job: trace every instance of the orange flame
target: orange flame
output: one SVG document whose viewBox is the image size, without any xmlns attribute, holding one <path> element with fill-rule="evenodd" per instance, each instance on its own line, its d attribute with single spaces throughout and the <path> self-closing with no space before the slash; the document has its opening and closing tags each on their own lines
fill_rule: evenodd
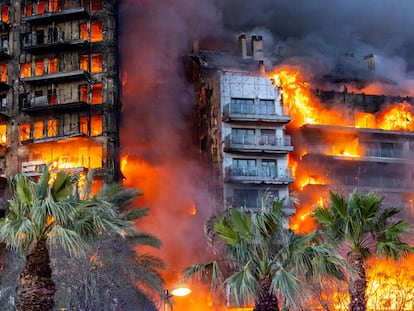
<svg viewBox="0 0 414 311">
<path fill-rule="evenodd" d="M 381 114 L 379 115 L 378 126 L 381 129 L 387 130 L 408 131 L 414 131 L 414 116 L 410 110 L 410 106 L 406 103 L 400 103 L 390 107 Z"/>
</svg>

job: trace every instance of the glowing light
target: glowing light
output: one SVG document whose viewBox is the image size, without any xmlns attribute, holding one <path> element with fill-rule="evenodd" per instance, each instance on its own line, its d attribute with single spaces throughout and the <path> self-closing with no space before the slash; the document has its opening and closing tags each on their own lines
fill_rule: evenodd
<svg viewBox="0 0 414 311">
<path fill-rule="evenodd" d="M 393 130 L 414 131 L 414 115 L 410 110 L 410 106 L 405 103 L 399 103 L 399 104 L 392 106 L 380 114 L 378 118 L 378 127 L 385 130 Z"/>
<path fill-rule="evenodd" d="M 171 291 L 171 295 L 176 296 L 183 297 L 188 295 L 193 291 L 184 284 L 182 284 L 180 285 L 174 286 L 172 290 Z"/>
</svg>

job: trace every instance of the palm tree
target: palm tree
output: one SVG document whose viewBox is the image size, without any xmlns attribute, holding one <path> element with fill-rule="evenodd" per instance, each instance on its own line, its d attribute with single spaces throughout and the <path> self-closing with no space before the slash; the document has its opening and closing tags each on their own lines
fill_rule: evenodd
<svg viewBox="0 0 414 311">
<path fill-rule="evenodd" d="M 313 215 L 317 222 L 325 239 L 337 247 L 343 247 L 350 267 L 349 280 L 350 311 L 365 311 L 367 302 L 366 291 L 367 283 L 365 262 L 370 255 L 374 253 L 379 256 L 390 257 L 396 260 L 401 256 L 414 251 L 414 248 L 401 240 L 402 235 L 409 230 L 408 223 L 395 218 L 400 211 L 397 207 L 383 207 L 383 196 L 373 192 L 362 194 L 355 191 L 351 193 L 348 202 L 343 195 L 329 191 L 330 205 L 316 208 Z"/>
<path fill-rule="evenodd" d="M 72 255 L 81 254 L 88 242 L 107 232 L 123 236 L 136 235 L 137 232 L 132 222 L 139 213 L 134 209 L 126 211 L 121 208 L 131 202 L 140 193 L 134 189 L 123 189 L 120 185 L 116 184 L 103 187 L 97 195 L 91 196 L 89 191 L 93 174 L 89 174 L 84 192 L 80 192 L 78 185 L 79 181 L 78 175 L 70 175 L 64 172 L 59 172 L 52 179 L 46 167 L 38 181 L 34 180 L 23 174 L 18 174 L 10 179 L 12 196 L 7 207 L 5 218 L 0 221 L 0 241 L 5 243 L 8 247 L 22 252 L 26 257 L 25 265 L 19 276 L 16 304 L 16 311 L 52 311 L 54 304 L 55 285 L 52 279 L 49 254 L 51 249 L 61 246 Z"/>
<path fill-rule="evenodd" d="M 196 274 L 203 280 L 211 282 L 212 289 L 225 285 L 236 305 L 241 305 L 254 300 L 254 311 L 278 311 L 281 298 L 286 305 L 298 306 L 297 298 L 304 293 L 304 286 L 302 281 L 321 280 L 322 275 L 327 274 L 334 275 L 340 278 L 343 276 L 340 269 L 343 261 L 332 251 L 323 245 L 316 244 L 315 233 L 304 235 L 298 235 L 288 229 L 283 209 L 283 201 L 276 201 L 268 207 L 263 206 L 260 212 L 255 213 L 244 209 L 231 208 L 212 217 L 206 224 L 207 232 L 212 247 L 214 241 L 218 239 L 221 245 L 222 258 L 205 263 L 196 264 L 186 269 L 184 277 L 186 279 Z"/>
</svg>

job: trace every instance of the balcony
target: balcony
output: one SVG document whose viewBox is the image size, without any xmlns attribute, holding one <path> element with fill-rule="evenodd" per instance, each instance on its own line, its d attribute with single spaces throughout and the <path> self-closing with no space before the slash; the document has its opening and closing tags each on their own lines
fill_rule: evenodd
<svg viewBox="0 0 414 311">
<path fill-rule="evenodd" d="M 252 167 L 234 167 L 230 166 L 226 167 L 225 172 L 225 181 L 228 182 L 253 183 L 256 184 L 287 184 L 292 182 L 295 180 L 292 176 L 291 171 L 287 169 L 282 172 L 284 173 L 279 173 L 275 167 L 263 166 L 258 166 Z"/>
<path fill-rule="evenodd" d="M 73 20 L 80 19 L 84 19 L 89 17 L 90 15 L 89 11 L 82 7 L 75 7 L 77 8 L 72 8 L 64 10 L 53 12 L 47 12 L 42 14 L 38 14 L 27 16 L 22 17 L 22 21 L 34 25 L 40 25 L 56 23 Z"/>
<path fill-rule="evenodd" d="M 0 61 L 4 61 L 10 59 L 9 46 L 9 41 L 6 39 L 2 40 L 1 39 L 0 54 Z"/>
<path fill-rule="evenodd" d="M 50 95 L 48 96 L 37 96 L 32 99 L 34 100 L 27 100 L 23 101 L 22 106 L 22 111 L 29 114 L 44 113 L 45 111 L 62 112 L 66 112 L 69 110 L 82 110 L 84 111 L 90 108 L 90 105 L 82 101 L 65 102 L 59 97 L 55 97 Z"/>
<path fill-rule="evenodd" d="M 89 41 L 82 39 L 65 39 L 64 32 L 60 29 L 55 28 L 55 31 L 50 32 L 45 40 L 43 33 L 33 39 L 31 33 L 27 33 L 22 35 L 22 50 L 32 54 L 42 54 L 50 52 L 56 52 L 87 49 L 89 46 Z"/>
<path fill-rule="evenodd" d="M 22 162 L 21 172 L 26 175 L 29 176 L 35 177 L 36 176 L 41 176 L 42 173 L 47 164 L 45 161 L 39 160 L 36 160 L 32 161 Z M 58 172 L 56 170 L 63 171 L 70 173 L 74 173 L 87 172 L 88 169 L 84 166 L 80 166 L 68 167 L 63 166 L 61 167 L 55 168 L 51 167 L 48 172 L 54 173 Z"/>
<path fill-rule="evenodd" d="M 283 106 L 283 111 L 278 112 L 275 108 L 263 107 L 258 104 L 245 105 L 237 104 L 228 104 L 223 107 L 223 121 L 245 121 L 268 122 L 288 123 L 292 118 L 288 115 L 288 111 Z"/>
<path fill-rule="evenodd" d="M 24 78 L 20 78 L 22 82 L 34 85 L 45 85 L 55 83 L 62 83 L 76 81 L 86 81 L 90 80 L 90 75 L 87 71 L 81 70 L 76 70 L 72 71 L 64 72 L 59 72 L 37 76 L 33 76 Z"/>
<path fill-rule="evenodd" d="M 225 137 L 224 150 L 226 152 L 250 152 L 255 153 L 259 152 L 264 153 L 285 153 L 289 152 L 293 150 L 293 146 L 291 145 L 291 141 L 290 136 L 279 137 L 267 135 L 250 136 L 246 135 L 232 135 L 230 134 Z"/>
</svg>

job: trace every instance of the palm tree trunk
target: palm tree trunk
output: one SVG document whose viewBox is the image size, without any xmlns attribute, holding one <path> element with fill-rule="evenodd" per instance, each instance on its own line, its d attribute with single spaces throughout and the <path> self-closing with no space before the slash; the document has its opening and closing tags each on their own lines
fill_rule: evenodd
<svg viewBox="0 0 414 311">
<path fill-rule="evenodd" d="M 271 278 L 267 277 L 264 278 L 263 278 L 259 281 L 259 285 L 261 290 L 260 296 L 256 299 L 255 306 L 253 310 L 254 311 L 279 311 L 277 297 L 270 291 L 271 283 Z"/>
<path fill-rule="evenodd" d="M 350 277 L 349 293 L 350 295 L 350 311 L 366 311 L 367 300 L 366 297 L 366 286 L 367 288 L 366 272 L 364 266 L 364 262 L 360 253 L 352 253 L 350 260 L 350 263 L 353 271 Z"/>
<path fill-rule="evenodd" d="M 36 241 L 36 244 L 32 251 L 26 256 L 26 261 L 25 266 L 19 277 L 19 280 L 16 304 L 16 311 L 52 311 L 54 304 L 55 285 L 52 279 L 49 254 L 44 240 Z"/>
</svg>

